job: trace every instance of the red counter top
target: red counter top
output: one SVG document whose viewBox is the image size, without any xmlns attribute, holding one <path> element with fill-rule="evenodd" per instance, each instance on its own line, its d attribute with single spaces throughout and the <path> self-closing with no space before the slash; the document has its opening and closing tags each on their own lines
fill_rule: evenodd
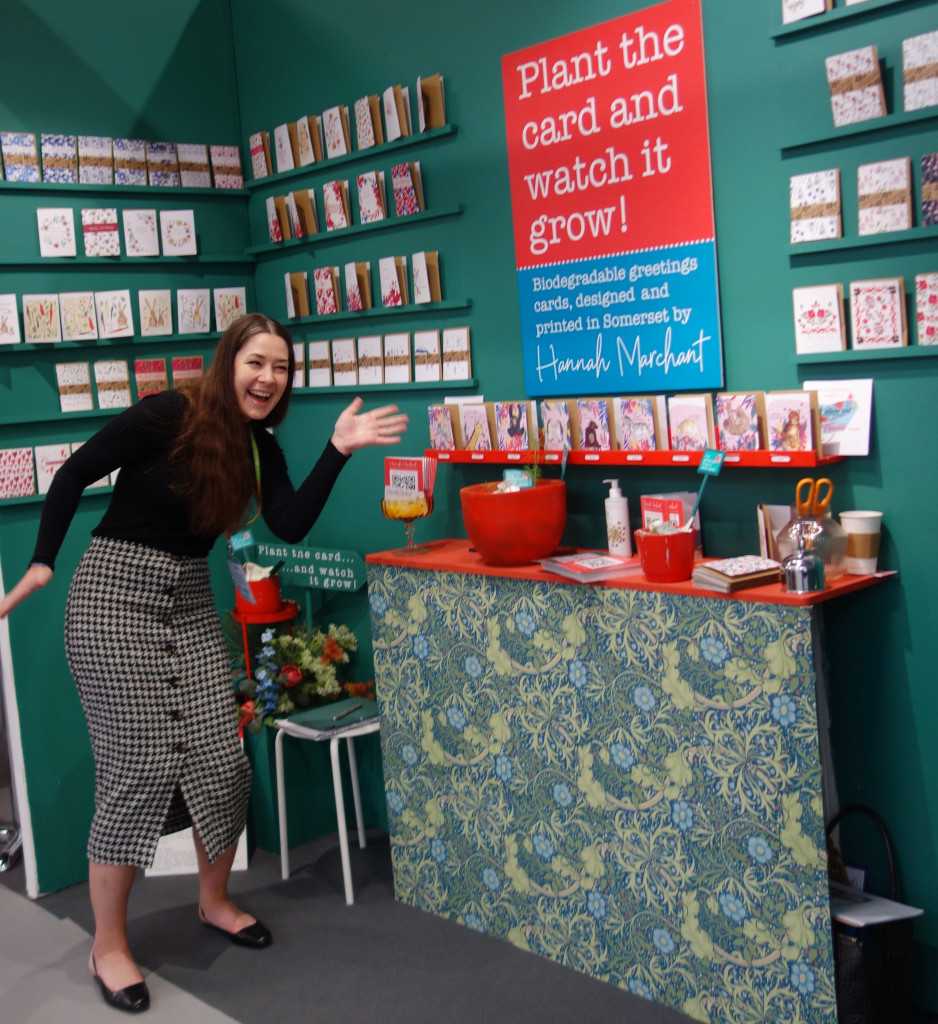
<svg viewBox="0 0 938 1024">
<path fill-rule="evenodd" d="M 790 593 L 779 583 L 745 589 L 727 594 L 694 585 L 689 581 L 673 584 L 649 582 L 641 571 L 595 583 L 586 584 L 547 572 L 537 564 L 514 567 L 493 566 L 484 562 L 467 539 L 443 539 L 419 545 L 419 553 L 407 556 L 398 549 L 370 554 L 365 557 L 366 563 L 439 571 L 446 571 L 584 586 L 592 586 L 639 590 L 797 606 L 815 605 L 847 593 L 868 588 L 895 574 L 889 571 L 865 576 L 845 575 L 820 591 L 803 594 Z M 573 552 L 573 548 L 561 549 L 560 553 Z"/>
</svg>

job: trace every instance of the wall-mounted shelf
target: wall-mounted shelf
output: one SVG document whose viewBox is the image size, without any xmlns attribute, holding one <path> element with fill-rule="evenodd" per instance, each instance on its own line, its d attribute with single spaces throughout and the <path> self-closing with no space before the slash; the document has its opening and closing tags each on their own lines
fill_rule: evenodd
<svg viewBox="0 0 938 1024">
<path fill-rule="evenodd" d="M 830 252 L 836 252 L 922 241 L 934 243 L 938 241 L 938 226 L 929 226 L 863 236 L 855 236 L 789 245 L 788 250 L 789 257 L 795 257 Z"/>
<path fill-rule="evenodd" d="M 342 321 L 414 315 L 419 316 L 436 312 L 456 310 L 469 310 L 473 304 L 471 299 L 464 300 L 445 300 L 440 302 L 388 307 L 377 307 L 360 311 L 344 311 L 331 314 L 294 318 L 283 321 L 288 328 L 310 325 L 321 326 Z"/>
<path fill-rule="evenodd" d="M 292 239 L 279 243 L 270 243 L 249 247 L 246 252 L 259 257 L 288 253 L 297 249 L 305 249 L 309 251 L 320 243 L 339 241 L 352 236 L 404 226 L 423 221 L 439 219 L 461 215 L 466 210 L 462 203 L 454 206 L 438 209 L 427 210 L 404 216 L 387 217 L 383 220 L 369 223 L 352 225 L 346 228 L 329 231 L 324 231 L 298 239 Z"/>
<path fill-rule="evenodd" d="M 135 266 L 151 266 L 159 265 L 165 269 L 191 266 L 198 264 L 240 264 L 247 265 L 255 263 L 255 256 L 244 253 L 237 254 L 202 254 L 194 256 L 129 257 L 125 256 L 90 257 L 86 256 L 62 257 L 34 257 L 0 258 L 0 266 L 42 266 L 52 271 L 81 266 L 86 269 L 91 266 L 102 270 Z"/>
<path fill-rule="evenodd" d="M 866 121 L 848 125 L 835 129 L 832 133 L 809 140 L 798 141 L 781 147 L 781 153 L 783 158 L 801 150 L 816 146 L 827 146 L 877 133 L 887 133 L 891 129 L 900 129 L 920 123 L 938 120 L 938 106 L 907 112 L 897 112 Z"/>
<path fill-rule="evenodd" d="M 273 174 L 245 183 L 246 189 L 250 191 L 267 188 L 276 188 L 282 182 L 294 180 L 308 175 L 328 172 L 336 167 L 365 160 L 380 159 L 387 154 L 393 155 L 399 150 L 456 134 L 456 125 L 446 125 L 440 128 L 414 134 L 389 142 L 309 164 L 287 171 Z"/>
<path fill-rule="evenodd" d="M 60 193 L 106 193 L 116 197 L 124 195 L 159 197 L 169 199 L 178 195 L 221 198 L 242 199 L 248 195 L 247 189 L 221 189 L 201 187 L 188 187 L 132 186 L 109 184 L 76 184 L 45 182 L 25 182 L 1 180 L 0 185 L 0 192 L 13 191 Z"/>
<path fill-rule="evenodd" d="M 938 346 L 907 345 L 899 347 L 855 350 L 851 349 L 834 352 L 809 354 L 795 354 L 792 358 L 792 362 L 800 364 L 805 363 L 815 364 L 822 363 L 830 364 L 844 362 L 874 360 L 878 361 L 900 359 L 938 357 Z"/>
<path fill-rule="evenodd" d="M 473 390 L 478 388 L 478 380 L 474 378 L 467 379 L 427 381 L 400 383 L 389 383 L 370 385 L 331 386 L 327 388 L 313 387 L 294 388 L 291 395 L 301 395 L 346 393 L 363 397 L 372 392 L 392 392 L 428 391 Z"/>
<path fill-rule="evenodd" d="M 0 357 L 24 351 L 40 351 L 47 352 L 51 350 L 93 349 L 103 347 L 134 346 L 142 344 L 161 344 L 181 342 L 190 343 L 208 343 L 217 341 L 222 336 L 220 332 L 205 333 L 103 338 L 84 340 L 72 340 L 56 342 L 26 342 L 0 345 Z"/>
<path fill-rule="evenodd" d="M 904 7 L 929 6 L 934 0 L 866 0 L 866 2 L 849 7 L 840 6 L 828 12 L 810 17 L 781 27 L 770 36 L 777 41 L 783 43 L 793 36 L 803 35 L 841 27 L 839 23 L 849 19 L 891 14 L 894 10 Z"/>
<path fill-rule="evenodd" d="M 93 410 L 70 412 L 61 412 L 53 416 L 46 415 L 40 416 L 17 416 L 11 419 L 0 418 L 0 428 L 29 424 L 50 423 L 57 423 L 61 424 L 77 420 L 113 417 L 128 408 L 126 407 L 106 409 L 97 408 Z"/>
<path fill-rule="evenodd" d="M 703 452 L 686 452 L 667 450 L 643 452 L 609 451 L 598 452 L 576 450 L 568 452 L 567 465 L 582 466 L 618 466 L 697 467 L 700 463 Z M 450 451 L 426 450 L 425 455 L 438 460 L 455 464 L 530 465 L 534 464 L 559 465 L 562 460 L 562 452 L 529 450 L 516 452 L 498 451 L 481 452 L 458 450 Z M 732 452 L 725 455 L 724 465 L 746 468 L 810 468 L 842 461 L 844 456 L 820 456 L 812 452 L 781 452 L 761 450 L 753 452 Z"/>
<path fill-rule="evenodd" d="M 0 509 L 20 505 L 40 503 L 45 502 L 46 494 L 35 494 L 33 495 L 16 498 L 8 498 L 0 499 Z M 96 495 L 108 495 L 112 493 L 113 489 L 110 485 L 105 487 L 88 488 L 82 493 L 81 500 L 83 501 Z"/>
</svg>

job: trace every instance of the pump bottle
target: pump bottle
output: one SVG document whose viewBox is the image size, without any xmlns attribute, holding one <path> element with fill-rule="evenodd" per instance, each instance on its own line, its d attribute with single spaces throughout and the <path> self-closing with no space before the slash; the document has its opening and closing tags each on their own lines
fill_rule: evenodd
<svg viewBox="0 0 938 1024">
<path fill-rule="evenodd" d="M 622 495 L 618 479 L 608 479 L 603 482 L 610 484 L 610 491 L 608 496 L 605 500 L 605 508 L 608 549 L 610 553 L 624 557 L 631 557 L 632 550 L 627 499 Z"/>
</svg>

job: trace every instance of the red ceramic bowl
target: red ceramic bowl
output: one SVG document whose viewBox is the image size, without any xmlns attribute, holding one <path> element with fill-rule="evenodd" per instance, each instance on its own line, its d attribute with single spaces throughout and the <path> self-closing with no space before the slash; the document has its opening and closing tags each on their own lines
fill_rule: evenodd
<svg viewBox="0 0 938 1024">
<path fill-rule="evenodd" d="M 279 576 L 273 576 L 258 581 L 248 582 L 256 603 L 252 604 L 245 600 L 239 591 L 235 588 L 236 608 L 239 612 L 255 613 L 280 611 L 282 605 Z"/>
<path fill-rule="evenodd" d="M 464 522 L 470 541 L 486 563 L 504 566 L 523 565 L 551 555 L 559 544 L 566 522 L 566 490 L 564 481 L 539 479 L 535 487 L 513 492 L 496 492 L 497 481 L 461 487 L 460 496 Z"/>
<path fill-rule="evenodd" d="M 647 579 L 652 582 L 680 582 L 691 578 L 694 564 L 695 546 L 695 534 L 693 530 L 664 533 L 655 533 L 641 529 L 634 531 L 643 572 Z"/>
</svg>

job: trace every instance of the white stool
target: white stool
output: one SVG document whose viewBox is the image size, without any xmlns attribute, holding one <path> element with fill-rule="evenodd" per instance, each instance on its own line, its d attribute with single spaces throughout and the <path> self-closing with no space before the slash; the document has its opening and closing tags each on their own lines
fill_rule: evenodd
<svg viewBox="0 0 938 1024">
<path fill-rule="evenodd" d="M 356 759 L 353 741 L 355 737 L 380 731 L 380 721 L 376 716 L 354 725 L 338 729 L 312 728 L 286 718 L 275 720 L 273 724 L 278 730 L 275 742 L 275 758 L 282 879 L 289 878 L 289 859 L 282 745 L 284 735 L 318 742 L 329 741 L 335 800 L 346 903 L 351 906 L 354 901 L 349 854 L 348 840 L 339 754 L 339 740 L 346 739 L 352 785 L 359 845 L 363 849 L 366 845 Z"/>
</svg>

